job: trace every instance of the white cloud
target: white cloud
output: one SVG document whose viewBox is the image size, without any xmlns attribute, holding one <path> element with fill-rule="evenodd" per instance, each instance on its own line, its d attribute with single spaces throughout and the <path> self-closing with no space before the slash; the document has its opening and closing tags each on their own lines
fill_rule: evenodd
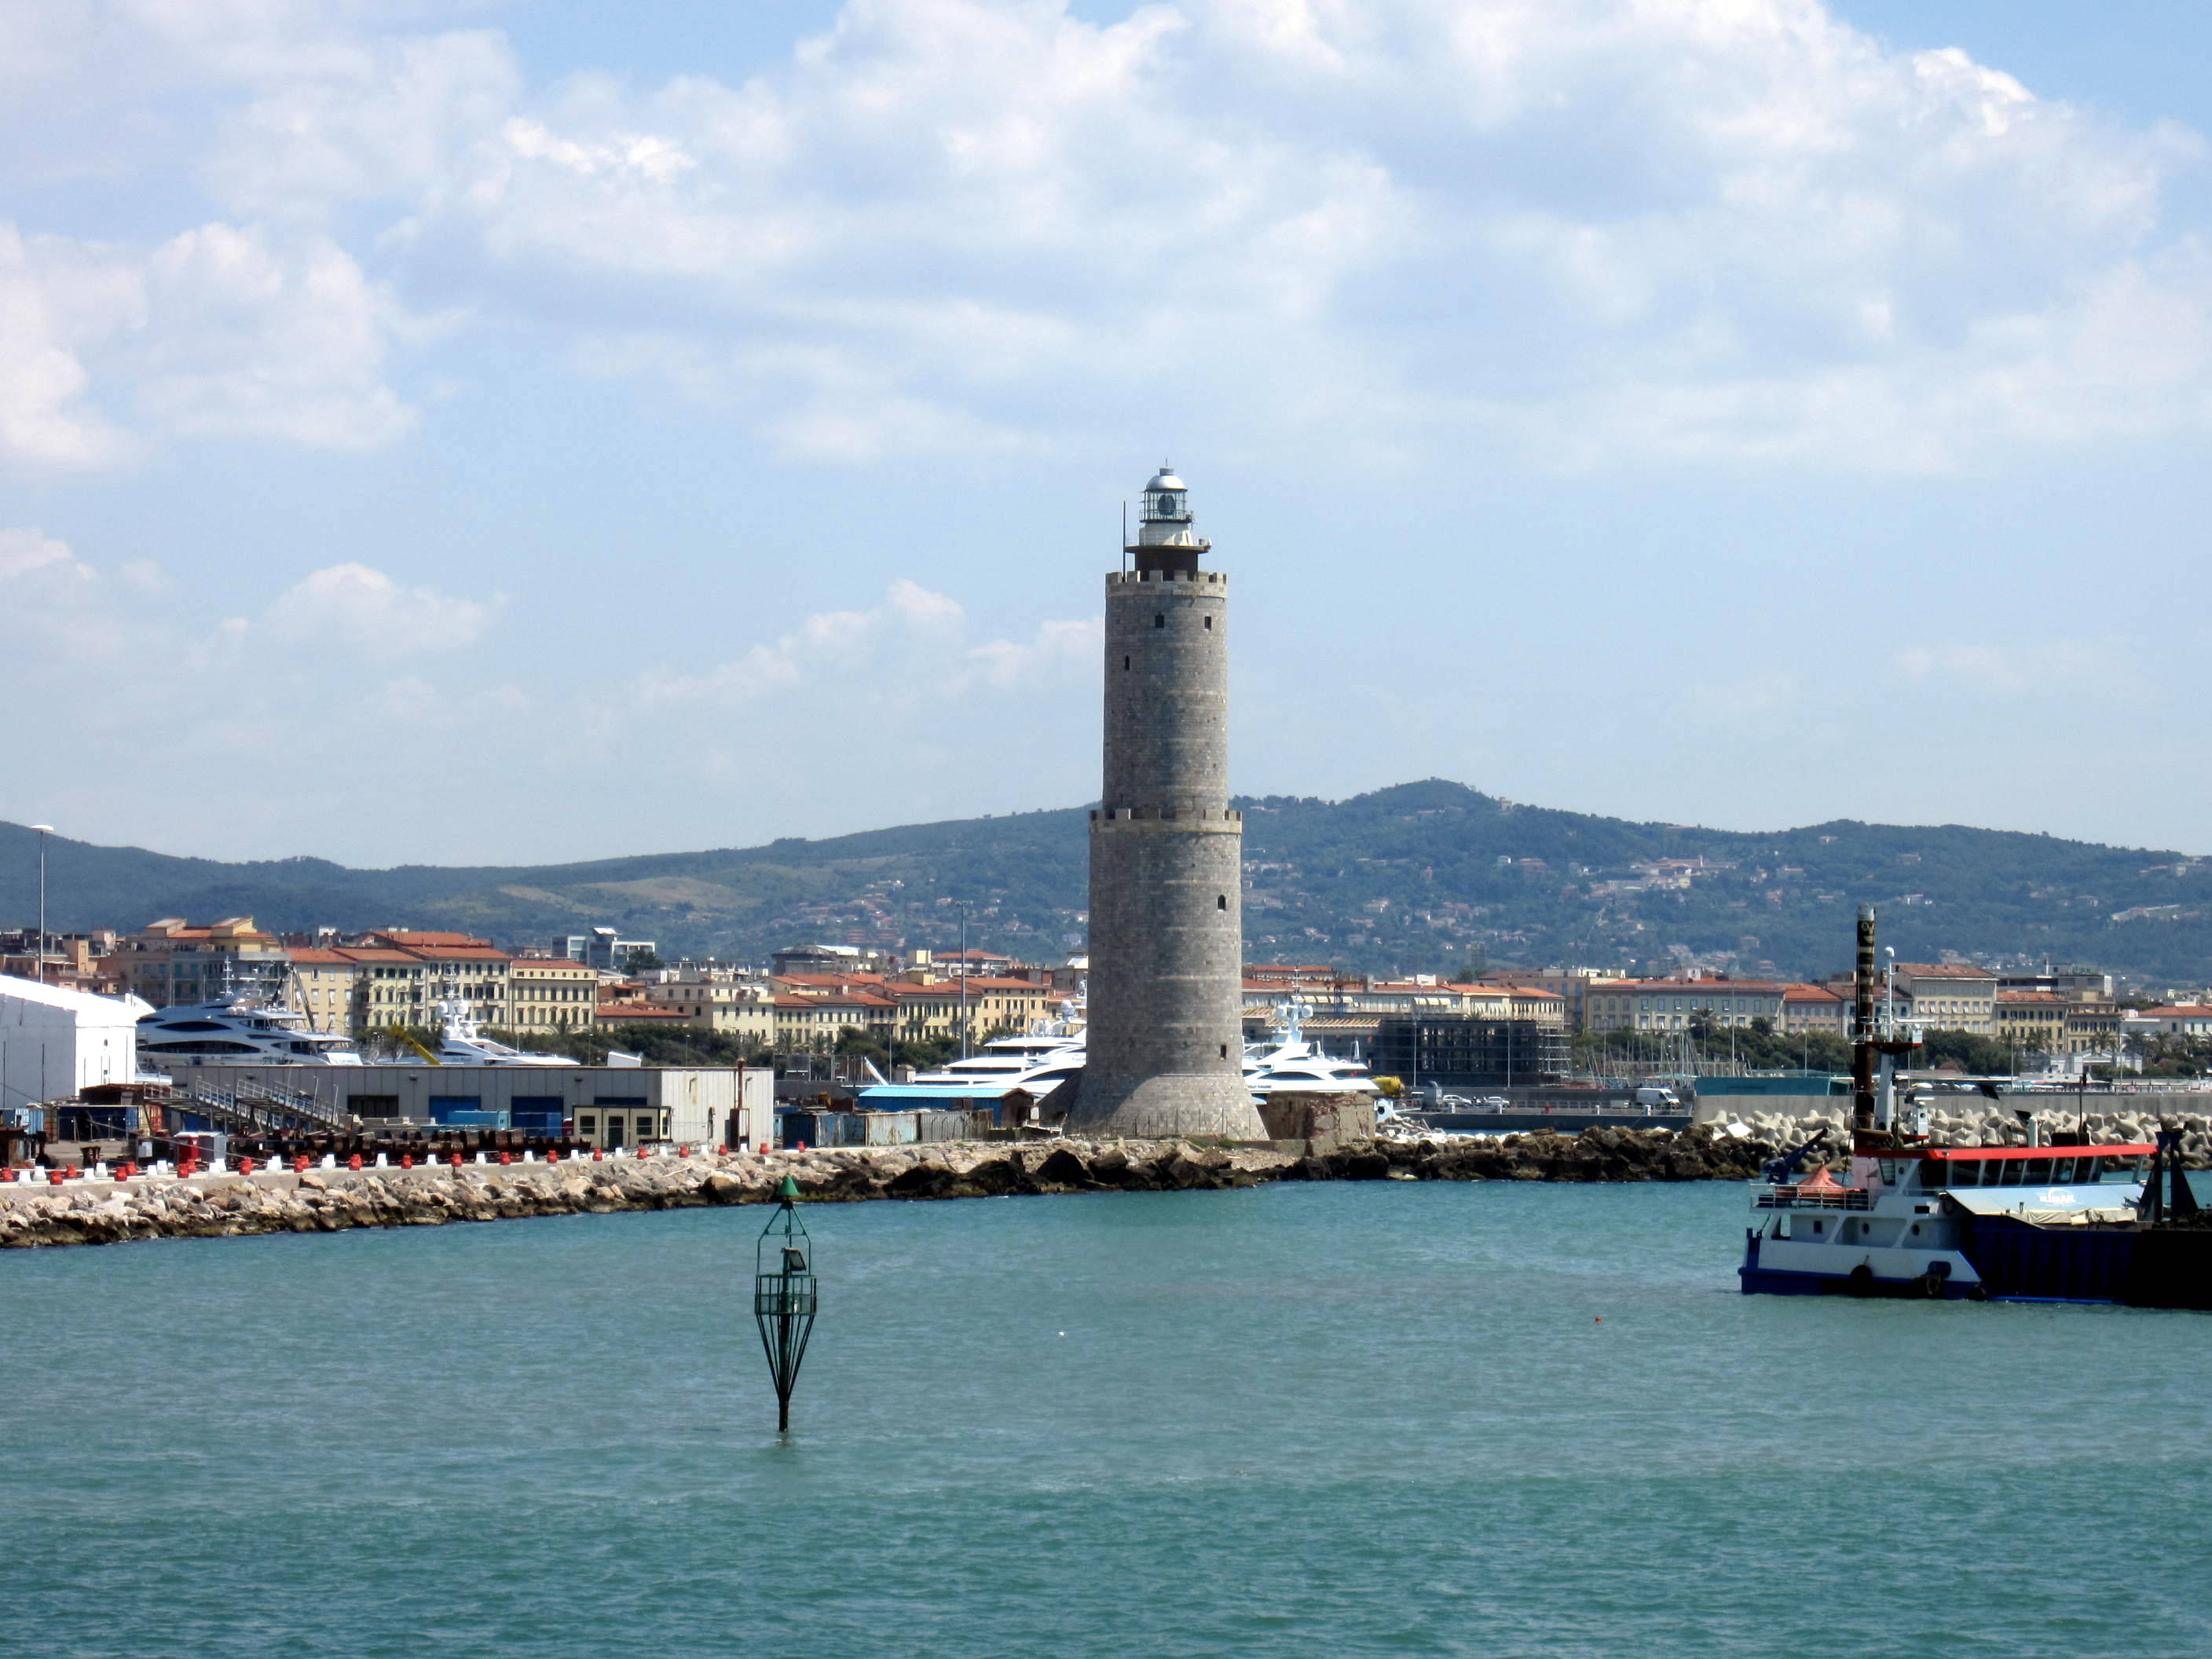
<svg viewBox="0 0 2212 1659">
<path fill-rule="evenodd" d="M 94 573 L 76 560 L 68 544 L 34 528 L 0 529 L 0 581 L 36 576 L 82 580 L 90 580 Z"/>
<path fill-rule="evenodd" d="M 272 437 L 319 447 L 358 450 L 380 447 L 407 429 L 414 417 L 380 377 L 397 310 L 344 251 L 319 236 L 283 249 L 259 230 L 214 223 L 179 236 L 155 250 L 149 264 L 147 334 L 138 353 L 138 401 L 163 430 L 183 434 Z"/>
<path fill-rule="evenodd" d="M 2063 690 L 2078 696 L 2094 693 L 2101 707 L 2147 691 L 2141 642 L 2117 635 L 2094 638 L 2014 638 L 2000 642 L 1951 641 L 1911 646 L 1893 653 L 1892 666 L 1904 678 L 1930 684 L 1968 701 L 2007 701 L 2031 695 L 2048 696 Z"/>
<path fill-rule="evenodd" d="M 33 262 L 32 251 L 15 225 L 0 222 L 0 454 L 46 465 L 85 466 L 108 461 L 121 451 L 120 437 L 84 401 L 90 378 L 69 336 L 60 302 Z"/>
<path fill-rule="evenodd" d="M 679 704 L 722 710 L 790 694 L 804 699 L 863 686 L 871 705 L 879 710 L 943 703 L 982 688 L 1001 690 L 1060 682 L 1073 662 L 1095 669 L 1102 627 L 1097 621 L 1044 622 L 1028 641 L 1000 639 L 969 644 L 965 610 L 955 599 L 902 577 L 891 583 L 880 603 L 866 610 L 814 613 L 772 641 L 753 645 L 737 657 L 696 674 L 657 669 L 639 678 L 639 702 L 648 709 Z"/>
<path fill-rule="evenodd" d="M 2131 130 L 2044 97 L 1957 51 L 1896 54 L 1800 0 L 1182 0 L 1094 26 L 1051 0 L 855 0 L 779 69 L 735 86 L 696 75 L 649 87 L 591 73 L 533 88 L 496 32 L 404 33 L 415 8 L 246 0 L 215 9 L 143 0 L 116 10 L 110 90 L 81 30 L 32 27 L 23 55 L 143 113 L 158 87 L 197 83 L 215 108 L 190 159 L 230 214 L 126 264 L 143 288 L 143 350 L 96 359 L 88 336 L 51 319 L 52 284 L 18 293 L 0 269 L 0 441 L 25 459 L 84 464 L 124 453 L 91 410 L 112 380 L 160 433 L 243 434 L 342 447 L 390 442 L 410 420 L 385 374 L 403 289 L 421 309 L 544 328 L 584 372 L 662 379 L 730 408 L 792 454 L 857 464 L 901 453 L 1036 450 L 1143 420 L 1168 382 L 1230 434 L 1419 460 L 1480 446 L 1567 470 L 1648 457 L 1927 471 L 2046 446 L 2202 427 L 2212 408 L 2212 270 L 2200 245 L 2166 225 L 2162 190 L 2205 146 L 2180 129 Z"/>
<path fill-rule="evenodd" d="M 0 457 L 46 465 L 94 465 L 127 458 L 132 447 L 99 403 L 101 382 L 136 407 L 141 426 L 163 436 L 270 438 L 323 449 L 369 449 L 388 443 L 410 428 L 415 416 L 383 379 L 392 337 L 410 323 L 383 287 L 368 278 L 351 255 L 321 234 L 295 236 L 216 222 L 143 249 L 52 235 L 27 237 L 0 223 Z"/>
<path fill-rule="evenodd" d="M 275 638 L 320 648 L 333 644 L 374 659 L 459 649 L 476 642 L 489 628 L 502 601 L 483 602 L 442 594 L 430 588 L 404 586 L 384 572 L 357 563 L 345 563 L 313 572 L 277 598 L 268 609 L 265 626 Z"/>
</svg>

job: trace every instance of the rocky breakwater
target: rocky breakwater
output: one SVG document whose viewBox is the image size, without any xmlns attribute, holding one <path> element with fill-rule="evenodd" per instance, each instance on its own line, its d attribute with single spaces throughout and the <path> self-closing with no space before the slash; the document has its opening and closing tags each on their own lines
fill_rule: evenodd
<svg viewBox="0 0 2212 1659">
<path fill-rule="evenodd" d="M 2180 1128 L 2185 1164 L 2192 1169 L 2212 1168 L 2212 1118 L 2198 1113 L 2160 1113 L 2156 1094 L 2090 1097 L 2095 1109 L 2077 1113 L 2070 1097 L 2015 1097 L 2021 1105 L 2040 1105 L 2038 1120 L 2042 1141 L 2054 1144 L 2062 1137 L 2073 1143 L 2149 1144 L 2160 1127 Z M 1814 1115 L 1747 1111 L 1717 1118 L 1711 1127 L 1726 1137 L 1732 1124 L 1741 1124 L 1758 1141 L 1798 1146 L 1824 1127 L 1831 1134 L 1820 1151 L 1831 1164 L 1846 1160 L 1850 1139 L 1846 1127 L 1850 1101 L 1840 1098 L 1835 1110 Z M 2028 1145 L 2027 1133 L 2009 1102 L 2004 1106 L 1938 1108 L 1930 1114 L 1930 1136 L 1938 1146 L 2016 1146 Z"/>
<path fill-rule="evenodd" d="M 228 1237 L 756 1203 L 771 1200 L 787 1174 L 811 1200 L 921 1200 L 1086 1192 L 1221 1189 L 1279 1181 L 1407 1180 L 1632 1182 L 1747 1178 L 1772 1149 L 1764 1141 L 1697 1129 L 1681 1133 L 1593 1128 L 1574 1137 L 1541 1133 L 1491 1139 L 1370 1141 L 1324 1150 L 1285 1143 L 1261 1146 L 1182 1141 L 1054 1141 L 831 1149 L 793 1155 L 628 1158 L 594 1162 L 301 1172 L 0 1187 L 0 1249 L 112 1243 L 160 1237 Z"/>
</svg>

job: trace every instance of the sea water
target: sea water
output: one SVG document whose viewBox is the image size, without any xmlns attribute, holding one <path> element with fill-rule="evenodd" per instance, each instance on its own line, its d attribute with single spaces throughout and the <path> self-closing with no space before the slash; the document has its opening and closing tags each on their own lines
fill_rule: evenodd
<svg viewBox="0 0 2212 1659">
<path fill-rule="evenodd" d="M 749 1309 L 757 1207 L 14 1253 L 0 1257 L 0 1645 L 27 1655 L 1284 1656 L 2200 1655 L 2212 1651 L 2206 1395 L 2212 1315 L 1738 1296 L 1741 1187 L 1387 1183 L 811 1207 L 823 1309 L 783 1439 Z"/>
</svg>

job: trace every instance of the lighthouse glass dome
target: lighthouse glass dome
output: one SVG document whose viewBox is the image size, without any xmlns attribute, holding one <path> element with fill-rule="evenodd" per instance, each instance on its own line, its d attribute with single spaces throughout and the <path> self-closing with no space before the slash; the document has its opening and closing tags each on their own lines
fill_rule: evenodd
<svg viewBox="0 0 2212 1659">
<path fill-rule="evenodd" d="M 1148 522 L 1188 522 L 1190 518 L 1186 484 L 1169 467 L 1164 467 L 1146 482 L 1144 491 L 1143 520 Z"/>
</svg>

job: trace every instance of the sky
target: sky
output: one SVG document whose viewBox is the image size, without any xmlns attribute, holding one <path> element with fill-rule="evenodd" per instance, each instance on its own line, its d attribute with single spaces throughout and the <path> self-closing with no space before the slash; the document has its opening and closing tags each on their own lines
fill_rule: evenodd
<svg viewBox="0 0 2212 1659">
<path fill-rule="evenodd" d="M 2202 720 L 2212 345 L 2212 8 L 1965 0 L 752 0 L 615 8 L 497 0 L 0 0 L 0 629 L 8 642 L 0 816 L 85 840 L 228 858 L 317 854 L 361 865 L 559 861 L 1082 804 L 1098 787 L 1099 612 L 1127 501 L 1170 459 L 1232 583 L 1233 786 L 1328 799 L 1432 775 L 1540 805 L 1752 830 L 1840 818 L 1978 824 L 2198 853 L 2212 850 L 2212 741 Z"/>
</svg>

